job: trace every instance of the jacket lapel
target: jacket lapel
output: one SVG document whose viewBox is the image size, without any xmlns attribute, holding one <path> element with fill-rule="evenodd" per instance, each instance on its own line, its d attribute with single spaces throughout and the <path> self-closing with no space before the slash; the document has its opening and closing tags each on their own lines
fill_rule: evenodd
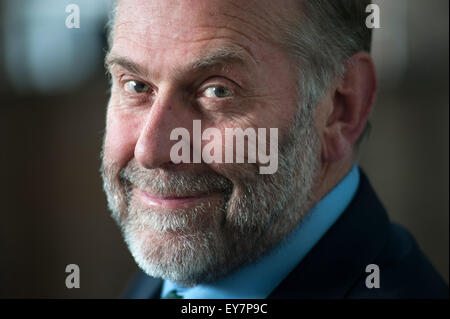
<svg viewBox="0 0 450 319">
<path fill-rule="evenodd" d="M 126 289 L 124 295 L 123 293 L 123 298 L 128 299 L 159 299 L 162 287 L 163 280 L 154 278 L 147 275 L 140 270 L 131 281 Z"/>
<path fill-rule="evenodd" d="M 389 220 L 385 210 L 369 183 L 364 173 L 360 169 L 360 184 L 356 195 L 347 209 L 325 235 L 290 274 L 271 294 L 268 298 L 307 298 L 311 299 L 324 298 L 344 298 L 359 277 L 365 274 L 366 266 L 372 263 L 379 254 L 386 243 L 388 238 Z"/>
</svg>

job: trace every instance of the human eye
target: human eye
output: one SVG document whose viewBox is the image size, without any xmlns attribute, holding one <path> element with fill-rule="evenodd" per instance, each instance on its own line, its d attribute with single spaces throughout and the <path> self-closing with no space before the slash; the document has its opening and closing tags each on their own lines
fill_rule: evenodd
<svg viewBox="0 0 450 319">
<path fill-rule="evenodd" d="M 146 93 L 150 91 L 150 87 L 146 84 L 143 82 L 135 80 L 128 80 L 124 82 L 123 87 L 125 91 L 129 94 L 141 94 Z"/>
<path fill-rule="evenodd" d="M 213 85 L 215 86 L 210 86 L 206 88 L 203 92 L 203 95 L 208 98 L 217 98 L 221 99 L 233 96 L 233 92 L 228 88 L 224 86 L 220 85 Z"/>
</svg>

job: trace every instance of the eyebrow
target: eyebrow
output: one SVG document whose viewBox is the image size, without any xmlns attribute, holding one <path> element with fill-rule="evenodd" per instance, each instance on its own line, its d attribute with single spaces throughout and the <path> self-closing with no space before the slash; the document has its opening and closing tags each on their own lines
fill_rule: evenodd
<svg viewBox="0 0 450 319">
<path fill-rule="evenodd" d="M 108 53 L 105 59 L 105 66 L 109 72 L 114 65 L 118 65 L 135 74 L 140 75 L 145 75 L 146 73 L 145 68 L 137 63 L 136 63 L 125 57 L 112 55 L 111 53 Z"/>
<path fill-rule="evenodd" d="M 202 70 L 217 67 L 225 67 L 234 64 L 239 64 L 245 67 L 251 62 L 254 62 L 253 57 L 243 49 L 238 49 L 225 47 L 217 49 L 191 61 L 185 66 L 178 70 L 174 70 L 178 75 L 190 72 L 198 72 Z M 148 75 L 148 71 L 144 66 L 134 62 L 127 57 L 114 55 L 113 53 L 108 53 L 105 59 L 105 67 L 109 70 L 116 64 L 137 75 L 144 76 Z"/>
</svg>

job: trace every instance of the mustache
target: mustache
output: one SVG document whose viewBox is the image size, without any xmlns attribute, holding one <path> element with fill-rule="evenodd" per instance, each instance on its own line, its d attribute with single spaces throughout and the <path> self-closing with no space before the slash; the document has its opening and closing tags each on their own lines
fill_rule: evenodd
<svg viewBox="0 0 450 319">
<path fill-rule="evenodd" d="M 181 170 L 168 168 L 146 169 L 139 165 L 136 160 L 132 160 L 119 172 L 119 178 L 120 182 L 125 188 L 129 195 L 133 186 L 154 196 L 167 197 L 172 196 L 181 197 L 185 197 L 201 195 L 219 192 L 231 193 L 233 189 L 233 184 L 231 180 L 211 170 L 201 170 L 187 169 Z"/>
</svg>

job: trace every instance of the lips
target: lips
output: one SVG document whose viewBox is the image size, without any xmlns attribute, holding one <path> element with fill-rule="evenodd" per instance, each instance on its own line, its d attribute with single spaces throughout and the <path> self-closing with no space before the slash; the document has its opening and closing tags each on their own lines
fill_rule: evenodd
<svg viewBox="0 0 450 319">
<path fill-rule="evenodd" d="M 177 195 L 170 196 L 166 196 L 154 195 L 144 191 L 135 189 L 136 194 L 146 205 L 162 208 L 174 209 L 179 208 L 185 208 L 194 205 L 199 203 L 197 202 L 206 201 L 216 194 L 201 194 L 181 196 Z"/>
</svg>

